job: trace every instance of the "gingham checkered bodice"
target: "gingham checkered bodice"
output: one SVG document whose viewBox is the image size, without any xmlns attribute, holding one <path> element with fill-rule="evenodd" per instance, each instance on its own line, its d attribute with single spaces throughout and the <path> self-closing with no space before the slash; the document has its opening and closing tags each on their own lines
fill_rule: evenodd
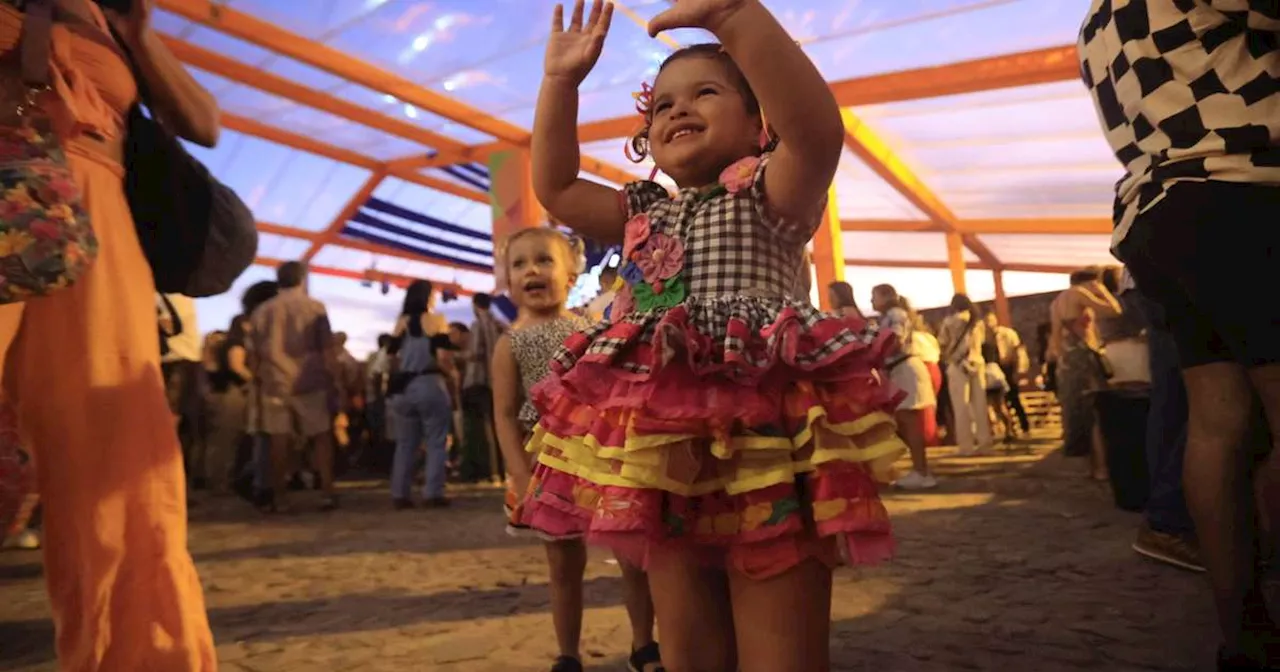
<svg viewBox="0 0 1280 672">
<path fill-rule="evenodd" d="M 683 243 L 685 256 L 683 276 L 690 297 L 708 298 L 729 295 L 807 299 L 807 276 L 809 270 L 803 256 L 804 247 L 813 234 L 822 213 L 821 207 L 816 207 L 814 221 L 794 223 L 771 217 L 764 196 L 763 174 L 768 161 L 767 155 L 757 169 L 751 183 L 737 192 L 704 198 L 697 189 L 683 189 L 673 197 L 659 184 L 649 181 L 630 183 L 623 189 L 629 216 L 644 213 L 649 216 L 653 230 L 678 238 Z"/>
</svg>

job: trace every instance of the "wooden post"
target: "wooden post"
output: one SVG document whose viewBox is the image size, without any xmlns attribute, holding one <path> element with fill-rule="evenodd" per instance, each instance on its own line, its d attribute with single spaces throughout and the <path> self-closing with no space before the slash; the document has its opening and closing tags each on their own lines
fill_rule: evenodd
<svg viewBox="0 0 1280 672">
<path fill-rule="evenodd" d="M 960 233 L 946 233 L 948 264 L 952 279 L 955 294 L 966 294 L 964 246 Z"/>
<path fill-rule="evenodd" d="M 993 269 L 993 273 L 995 296 L 994 303 L 996 315 L 998 320 L 1001 325 L 1012 327 L 1012 322 L 1009 302 L 1003 284 L 1003 271 L 999 269 Z"/>
<path fill-rule="evenodd" d="M 822 223 L 813 237 L 813 262 L 815 266 L 820 309 L 831 310 L 828 287 L 831 283 L 843 281 L 845 276 L 845 267 L 842 240 L 842 230 L 835 184 L 828 189 L 828 200 Z"/>
</svg>

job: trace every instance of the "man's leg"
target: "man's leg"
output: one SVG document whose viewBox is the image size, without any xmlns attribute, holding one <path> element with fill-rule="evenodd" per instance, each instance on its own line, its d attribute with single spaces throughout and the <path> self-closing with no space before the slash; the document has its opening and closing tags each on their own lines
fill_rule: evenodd
<svg viewBox="0 0 1280 672">
<path fill-rule="evenodd" d="M 1189 368 L 1184 371 L 1189 405 L 1188 437 L 1184 466 L 1184 483 L 1188 508 L 1193 518 L 1200 542 L 1201 553 L 1213 590 L 1226 651 L 1243 654 L 1256 661 L 1265 658 L 1260 643 L 1246 634 L 1258 625 L 1245 608 L 1260 593 L 1256 573 L 1254 500 L 1246 451 L 1241 449 L 1248 432 L 1253 390 L 1243 367 L 1233 363 L 1214 363 Z"/>
<path fill-rule="evenodd" d="M 1176 341 L 1165 325 L 1163 311 L 1159 305 L 1143 297 L 1138 304 L 1151 325 L 1147 333 L 1151 382 L 1151 395 L 1146 437 L 1146 451 L 1150 482 L 1150 492 L 1145 513 L 1146 522 L 1153 531 L 1169 535 L 1188 536 L 1194 534 L 1194 526 L 1187 510 L 1182 479 L 1183 464 L 1187 440 L 1187 393 L 1179 366 Z"/>
<path fill-rule="evenodd" d="M 1269 294 L 1251 290 L 1276 286 L 1280 280 L 1271 252 L 1280 242 L 1274 220 L 1280 213 L 1280 189 L 1221 183 L 1179 185 L 1135 224 L 1121 247 L 1139 286 L 1160 299 L 1177 343 L 1189 406 L 1188 436 L 1184 465 L 1184 489 L 1215 600 L 1226 661 L 1259 665 L 1276 659 L 1267 654 L 1276 649 L 1277 630 L 1266 607 L 1257 566 L 1257 522 L 1253 458 L 1246 444 L 1257 393 L 1274 432 L 1280 425 L 1280 304 Z M 1221 235 L 1223 223 L 1235 227 L 1231 236 Z"/>
<path fill-rule="evenodd" d="M 1009 384 L 1009 388 L 1006 396 L 1008 404 L 1012 407 L 1018 418 L 1023 434 L 1029 433 L 1030 426 L 1028 416 L 1020 397 L 1020 389 L 1019 376 L 1016 370 L 1016 366 L 1001 367 Z"/>
<path fill-rule="evenodd" d="M 329 509 L 337 507 L 334 474 L 334 445 L 332 433 L 332 422 L 327 393 L 322 391 L 298 396 L 291 400 L 296 422 L 301 436 L 308 437 L 311 449 L 311 467 L 318 479 L 323 496 L 322 508 Z"/>
<path fill-rule="evenodd" d="M 1058 396 L 1061 407 L 1064 445 L 1064 454 L 1068 457 L 1088 457 L 1091 453 L 1093 425 L 1095 416 L 1090 401 L 1085 395 L 1091 379 L 1088 368 L 1090 363 L 1083 360 L 1082 354 L 1088 356 L 1078 348 L 1064 353 L 1057 367 L 1057 378 Z"/>
<path fill-rule="evenodd" d="M 278 510 L 288 510 L 289 486 L 289 479 L 291 472 L 293 441 L 292 436 L 288 434 L 272 434 L 267 439 L 270 462 L 270 479 L 273 502 Z"/>
<path fill-rule="evenodd" d="M 261 498 L 259 504 L 263 506 L 274 505 L 275 510 L 288 510 L 289 480 L 292 475 L 295 429 L 291 412 L 287 400 L 260 395 L 258 399 L 257 417 L 261 452 L 258 481 Z M 263 490 L 270 491 L 268 496 Z"/>
</svg>

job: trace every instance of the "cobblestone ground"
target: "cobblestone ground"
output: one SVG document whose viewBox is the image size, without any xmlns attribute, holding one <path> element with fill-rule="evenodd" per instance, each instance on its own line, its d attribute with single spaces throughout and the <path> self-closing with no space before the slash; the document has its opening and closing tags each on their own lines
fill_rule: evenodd
<svg viewBox="0 0 1280 672">
<path fill-rule="evenodd" d="M 835 585 L 832 645 L 836 671 L 1003 670 L 1208 670 L 1214 641 L 1208 597 L 1201 578 L 1140 559 L 1128 548 L 1139 517 L 1113 508 L 1107 488 L 1084 478 L 1045 444 L 1028 443 L 993 458 L 958 459 L 945 449 L 936 453 L 943 486 L 927 494 L 886 493 L 900 543 L 899 559 L 882 568 L 838 570 Z M 379 484 L 352 484 L 338 513 L 262 518 L 236 501 L 207 501 L 193 511 L 191 547 L 203 578 L 223 671 L 238 672 L 429 670 L 444 672 L 545 670 L 554 649 L 542 552 L 536 544 L 509 538 L 502 531 L 499 499 L 494 491 L 465 492 L 451 510 L 392 512 Z M 0 670 L 43 671 L 55 669 L 37 553 L 0 553 Z M 584 647 L 591 670 L 623 670 L 628 633 L 616 567 L 595 553 L 589 566 Z"/>
</svg>

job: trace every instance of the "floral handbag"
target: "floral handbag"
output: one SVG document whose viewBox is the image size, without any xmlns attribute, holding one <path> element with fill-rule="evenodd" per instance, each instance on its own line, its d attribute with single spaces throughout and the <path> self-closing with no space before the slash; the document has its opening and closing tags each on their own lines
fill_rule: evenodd
<svg viewBox="0 0 1280 672">
<path fill-rule="evenodd" d="M 53 18 L 52 0 L 27 0 L 18 68 L 0 69 L 0 304 L 14 303 L 49 294 L 72 284 L 83 274 L 97 254 L 97 242 L 76 183 L 67 166 L 66 158 L 50 117 L 38 104 L 38 96 L 50 92 L 50 46 Z"/>
</svg>

